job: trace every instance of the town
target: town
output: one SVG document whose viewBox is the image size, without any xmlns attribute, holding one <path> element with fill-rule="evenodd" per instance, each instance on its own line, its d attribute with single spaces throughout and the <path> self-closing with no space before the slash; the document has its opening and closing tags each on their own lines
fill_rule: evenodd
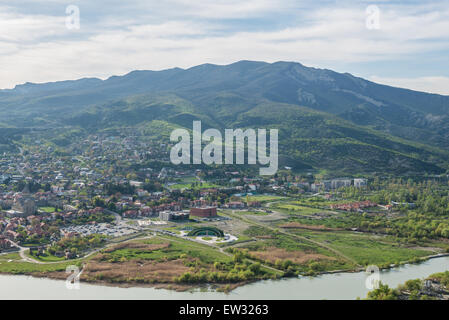
<svg viewBox="0 0 449 320">
<path fill-rule="evenodd" d="M 229 284 L 261 279 L 304 274 L 309 275 L 336 270 L 354 270 L 375 261 L 385 267 L 413 261 L 436 254 L 444 254 L 446 247 L 438 239 L 449 236 L 449 226 L 445 218 L 435 215 L 431 228 L 416 228 L 407 222 L 413 219 L 418 222 L 424 218 L 415 211 L 438 205 L 445 211 L 444 202 L 427 203 L 420 195 L 429 183 L 434 183 L 442 196 L 447 192 L 447 176 L 439 176 L 421 182 L 391 178 L 365 177 L 331 177 L 312 171 L 296 173 L 289 167 L 282 167 L 274 176 L 260 176 L 257 169 L 250 166 L 174 165 L 169 160 L 171 145 L 148 139 L 139 133 L 126 131 L 114 134 L 97 134 L 71 140 L 63 149 L 37 139 L 24 143 L 19 152 L 3 154 L 0 159 L 0 256 L 10 257 L 9 262 L 0 262 L 0 269 L 28 263 L 62 268 L 67 261 L 90 261 L 85 268 L 85 281 L 103 281 L 105 276 L 93 267 L 98 263 L 110 271 L 109 281 L 135 282 L 125 274 L 117 277 L 134 258 L 160 252 L 177 261 L 193 250 L 205 250 L 212 256 L 219 254 L 223 264 L 211 266 L 212 261 L 205 257 L 198 259 L 197 253 L 183 262 L 184 267 L 195 265 L 199 272 L 213 272 L 198 279 L 184 268 L 174 267 L 168 277 L 135 271 L 149 283 L 176 283 L 180 285 L 207 282 Z M 364 254 L 338 246 L 339 240 L 355 248 L 365 241 L 377 241 L 371 252 L 365 249 Z M 386 246 L 394 253 L 391 258 L 379 258 L 377 251 Z M 162 265 L 171 263 L 161 258 L 148 258 L 148 263 L 156 261 Z M 239 266 L 245 260 L 249 270 Z M 224 262 L 234 256 L 234 263 Z M 183 249 L 174 249 L 182 243 Z"/>
<path fill-rule="evenodd" d="M 2 250 L 13 250 L 22 245 L 28 247 L 38 247 L 41 251 L 59 239 L 100 234 L 110 237 L 120 237 L 137 233 L 147 226 L 167 226 L 166 222 L 217 221 L 225 219 L 217 215 L 217 209 L 261 209 L 260 201 L 249 201 L 242 195 L 263 194 L 286 194 L 289 188 L 297 188 L 298 193 L 324 191 L 353 185 L 358 188 L 366 186 L 367 179 L 336 179 L 313 183 L 313 177 L 304 178 L 296 177 L 263 179 L 259 177 L 249 177 L 238 171 L 216 172 L 210 169 L 182 170 L 162 166 L 161 163 L 168 162 L 169 152 L 165 145 L 151 145 L 139 142 L 136 137 L 94 136 L 90 137 L 74 147 L 75 154 L 71 156 L 57 156 L 53 149 L 36 141 L 36 145 L 19 154 L 3 155 L 0 165 L 1 246 Z M 137 165 L 153 158 L 159 160 L 161 168 L 146 168 Z M 223 176 L 217 183 L 212 184 L 204 180 L 208 176 Z M 131 171 L 126 163 L 131 163 L 137 167 Z M 129 223 L 135 219 L 140 219 L 138 224 Z"/>
</svg>

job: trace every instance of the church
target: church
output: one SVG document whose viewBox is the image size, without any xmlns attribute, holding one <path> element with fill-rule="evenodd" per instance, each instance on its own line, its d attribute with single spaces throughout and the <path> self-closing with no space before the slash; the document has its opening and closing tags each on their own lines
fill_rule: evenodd
<svg viewBox="0 0 449 320">
<path fill-rule="evenodd" d="M 30 192 L 29 186 L 27 183 L 20 196 L 16 197 L 13 204 L 12 209 L 17 212 L 16 213 L 17 216 L 27 217 L 35 214 L 36 212 L 36 205 L 34 197 L 32 196 Z"/>
</svg>

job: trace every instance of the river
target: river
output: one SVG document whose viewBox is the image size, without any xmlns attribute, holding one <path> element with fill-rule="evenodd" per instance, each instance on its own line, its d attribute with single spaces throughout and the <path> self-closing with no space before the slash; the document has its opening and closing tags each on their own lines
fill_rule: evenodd
<svg viewBox="0 0 449 320">
<path fill-rule="evenodd" d="M 223 299 L 325 299 L 333 300 L 340 299 L 347 300 L 366 297 L 368 290 L 365 285 L 368 274 L 364 272 L 356 273 L 349 273 L 327 274 L 315 277 L 292 278 L 274 281 L 272 280 L 262 281 L 240 287 L 228 294 L 216 292 L 195 290 L 194 292 L 177 292 L 169 290 L 137 287 L 127 288 L 111 287 L 81 283 L 78 290 L 68 290 L 64 281 L 13 275 L 0 275 L 0 299 L 162 299 L 190 299 L 194 300 Z M 449 256 L 432 259 L 420 264 L 406 265 L 381 272 L 379 279 L 393 288 L 409 279 L 424 278 L 433 273 L 449 270 Z"/>
</svg>

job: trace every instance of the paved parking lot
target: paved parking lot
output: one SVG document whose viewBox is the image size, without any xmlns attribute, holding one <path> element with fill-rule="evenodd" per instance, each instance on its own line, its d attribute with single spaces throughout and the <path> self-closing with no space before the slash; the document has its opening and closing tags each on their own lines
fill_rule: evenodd
<svg viewBox="0 0 449 320">
<path fill-rule="evenodd" d="M 125 222 L 120 222 L 119 224 L 115 225 L 104 223 L 93 225 L 86 225 L 72 226 L 61 228 L 61 232 L 76 232 L 83 236 L 86 236 L 92 234 L 100 234 L 112 237 L 118 237 L 127 235 L 132 234 L 138 232 L 140 228 L 131 226 L 124 223 Z"/>
</svg>

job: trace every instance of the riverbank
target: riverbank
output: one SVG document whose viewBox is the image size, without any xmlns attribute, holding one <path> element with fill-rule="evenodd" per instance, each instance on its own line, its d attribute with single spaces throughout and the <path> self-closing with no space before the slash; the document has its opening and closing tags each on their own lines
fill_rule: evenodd
<svg viewBox="0 0 449 320">
<path fill-rule="evenodd" d="M 244 286 L 248 286 L 267 281 L 289 281 L 297 277 L 284 277 L 277 280 L 261 280 L 245 281 L 234 283 L 196 283 L 186 284 L 173 282 L 163 283 L 157 282 L 149 283 L 145 283 L 133 281 L 123 282 L 111 282 L 103 280 L 97 280 L 87 279 L 81 275 L 80 283 L 96 286 L 123 288 L 144 288 L 163 289 L 178 292 L 189 292 L 195 290 L 206 290 L 216 292 L 232 293 L 236 289 Z M 70 264 L 68 260 L 60 270 L 56 270 L 47 272 L 34 272 L 12 273 L 0 272 L 0 275 L 9 276 L 16 276 L 21 275 L 41 279 L 46 279 L 59 281 L 66 280 L 68 275 L 65 271 L 66 266 Z M 312 276 L 299 276 L 298 279 L 318 279 L 327 275 L 336 275 L 336 276 L 348 274 L 365 274 L 365 267 L 351 270 L 337 270 L 318 273 Z M 381 269 L 380 272 L 387 272 L 397 270 L 404 266 L 418 266 L 421 264 L 434 259 L 443 258 L 449 259 L 449 253 L 441 253 L 443 254 L 434 255 L 427 257 L 423 260 L 413 263 L 407 262 L 397 265 Z M 443 271 L 449 270 L 449 261 L 446 270 L 438 270 Z"/>
<path fill-rule="evenodd" d="M 334 300 L 353 300 L 358 297 L 365 298 L 369 290 L 365 284 L 368 274 L 364 272 L 349 272 L 347 273 L 325 274 L 312 277 L 290 278 L 285 278 L 277 280 L 263 280 L 242 285 L 227 293 L 212 291 L 211 287 L 206 285 L 197 289 L 189 289 L 181 292 L 154 286 L 150 287 L 121 287 L 81 282 L 79 290 L 68 290 L 64 281 L 45 278 L 39 278 L 22 275 L 0 275 L 0 299 L 134 299 L 174 299 L 207 300 L 211 299 L 228 300 L 250 300 L 265 299 L 274 300 L 278 299 L 287 300 L 319 300 L 323 299 Z M 425 278 L 435 273 L 442 272 L 449 269 L 449 257 L 445 256 L 428 260 L 419 264 L 404 265 L 397 268 L 381 271 L 379 275 L 382 282 L 394 288 L 410 279 Z"/>
<path fill-rule="evenodd" d="M 145 288 L 162 289 L 177 292 L 186 292 L 194 290 L 202 290 L 206 288 L 212 291 L 227 293 L 237 288 L 252 283 L 248 281 L 246 282 L 223 284 L 192 284 L 168 283 L 157 283 L 121 282 L 116 282 L 112 283 L 107 281 L 91 281 L 84 279 L 81 275 L 80 279 L 80 283 L 88 285 L 115 288 Z M 64 272 L 57 272 L 59 273 L 42 274 L 38 273 L 32 274 L 23 274 L 23 276 L 27 276 L 39 279 L 46 279 L 58 281 L 66 281 L 68 274 Z"/>
<path fill-rule="evenodd" d="M 380 284 L 379 287 L 374 290 L 369 292 L 367 298 L 369 300 L 445 300 L 449 300 L 449 271 L 444 271 L 446 272 L 435 273 L 424 279 L 411 279 L 400 285 L 396 288 L 391 288 L 386 284 Z"/>
<path fill-rule="evenodd" d="M 64 281 L 67 277 L 66 268 L 71 265 L 75 265 L 84 270 L 80 280 L 85 283 L 104 286 L 129 288 L 133 287 L 156 288 L 162 288 L 177 291 L 184 291 L 207 288 L 211 288 L 217 291 L 229 292 L 239 287 L 269 279 L 293 279 L 298 272 L 283 273 L 287 269 L 280 265 L 274 264 L 266 265 L 251 255 L 239 252 L 227 252 L 222 249 L 174 237 L 164 235 L 148 236 L 138 239 L 129 239 L 118 243 L 110 244 L 104 248 L 94 250 L 83 258 L 53 262 L 35 262 L 29 259 L 25 252 L 14 253 L 0 257 L 0 273 L 7 274 L 21 274 Z M 319 277 L 325 275 L 364 272 L 366 267 L 354 265 L 337 269 L 335 265 L 325 270 L 302 273 L 301 278 L 308 276 Z M 384 271 L 407 264 L 420 263 L 435 258 L 448 256 L 449 253 L 440 253 L 426 256 L 416 257 L 412 260 L 383 265 L 379 268 Z"/>
</svg>

